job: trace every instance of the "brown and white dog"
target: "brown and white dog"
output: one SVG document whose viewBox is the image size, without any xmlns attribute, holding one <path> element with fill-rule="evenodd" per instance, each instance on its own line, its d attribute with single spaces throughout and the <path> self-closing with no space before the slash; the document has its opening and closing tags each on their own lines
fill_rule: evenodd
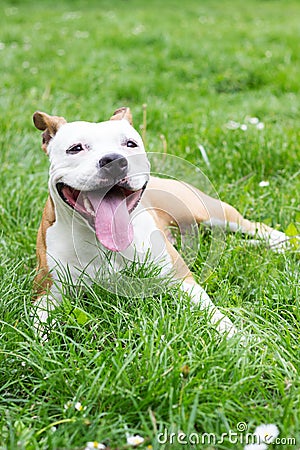
<svg viewBox="0 0 300 450">
<path fill-rule="evenodd" d="M 150 177 L 150 166 L 140 135 L 133 127 L 129 108 L 119 108 L 109 121 L 99 123 L 81 122 L 67 123 L 64 118 L 36 112 L 33 117 L 35 126 L 43 132 L 43 149 L 50 159 L 49 196 L 46 203 L 37 237 L 38 269 L 34 284 L 37 292 L 36 309 L 36 325 L 40 326 L 47 321 L 49 313 L 61 302 L 61 291 L 63 284 L 60 268 L 65 267 L 74 282 L 79 281 L 83 271 L 89 279 L 94 279 L 100 270 L 113 270 L 117 272 L 124 268 L 127 260 L 132 260 L 138 254 L 138 263 L 143 263 L 146 256 L 160 268 L 162 278 L 169 275 L 180 282 L 181 290 L 189 295 L 193 303 L 208 311 L 212 322 L 220 332 L 232 337 L 236 330 L 231 321 L 218 310 L 202 287 L 196 283 L 190 270 L 169 240 L 168 228 L 175 223 L 179 226 L 186 227 L 193 221 L 212 227 L 216 226 L 233 231 L 239 230 L 243 233 L 263 239 L 270 247 L 284 246 L 288 238 L 285 234 L 260 223 L 254 223 L 242 217 L 232 206 L 210 197 L 188 184 L 170 179 Z M 170 192 L 177 201 L 170 201 Z M 155 242 L 149 240 L 151 236 L 155 236 Z M 188 205 L 189 215 L 186 208 L 179 205 Z"/>
</svg>

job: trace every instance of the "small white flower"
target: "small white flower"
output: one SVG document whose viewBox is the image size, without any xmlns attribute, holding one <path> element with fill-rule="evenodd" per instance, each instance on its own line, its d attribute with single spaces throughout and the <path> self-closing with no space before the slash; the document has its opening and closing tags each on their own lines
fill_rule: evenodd
<svg viewBox="0 0 300 450">
<path fill-rule="evenodd" d="M 260 130 L 264 129 L 265 126 L 263 122 L 259 122 L 256 126 L 257 129 Z"/>
<path fill-rule="evenodd" d="M 54 426 L 52 426 L 51 429 L 52 432 L 54 432 L 58 429 Z"/>
<path fill-rule="evenodd" d="M 256 428 L 253 434 L 258 437 L 259 442 L 265 443 L 266 444 L 270 444 L 277 438 L 279 434 L 279 430 L 277 426 L 274 424 L 262 424 Z"/>
<path fill-rule="evenodd" d="M 95 441 L 91 442 L 87 442 L 85 449 L 86 450 L 88 450 L 99 449 L 103 450 L 107 447 L 104 444 L 100 443 L 96 442 L 98 441 Z"/>
<path fill-rule="evenodd" d="M 253 435 L 257 438 L 255 440 L 257 443 L 245 445 L 244 450 L 265 450 L 269 447 L 268 446 L 267 444 L 271 444 L 278 437 L 279 433 L 278 427 L 274 424 L 263 424 L 255 428 Z"/>
<path fill-rule="evenodd" d="M 86 409 L 86 407 L 85 407 L 80 403 L 82 402 L 76 402 L 76 404 L 74 406 L 77 411 L 82 411 Z"/>
<path fill-rule="evenodd" d="M 131 436 L 128 435 L 127 438 L 127 443 L 128 445 L 137 446 L 143 443 L 144 442 L 144 438 L 139 435 Z"/>
<path fill-rule="evenodd" d="M 248 127 L 247 126 L 246 124 L 242 124 L 240 127 L 240 128 L 242 131 L 246 131 Z"/>
<path fill-rule="evenodd" d="M 259 184 L 259 187 L 265 187 L 269 186 L 270 182 L 269 184 L 269 181 L 263 181 L 265 180 L 261 181 Z"/>
<path fill-rule="evenodd" d="M 226 126 L 227 128 L 231 130 L 234 130 L 239 128 L 240 127 L 240 123 L 236 122 L 232 120 L 230 121 L 226 124 Z"/>
<path fill-rule="evenodd" d="M 69 401 L 64 405 L 64 409 L 66 410 L 68 409 L 72 406 L 72 402 L 70 401 Z"/>
<path fill-rule="evenodd" d="M 253 125 L 257 125 L 259 123 L 259 119 L 256 117 L 249 117 L 248 120 L 249 123 Z"/>
</svg>

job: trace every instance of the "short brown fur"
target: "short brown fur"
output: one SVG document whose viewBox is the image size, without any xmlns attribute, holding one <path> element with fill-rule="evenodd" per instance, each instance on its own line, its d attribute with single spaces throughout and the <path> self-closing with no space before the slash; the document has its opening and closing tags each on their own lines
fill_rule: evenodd
<svg viewBox="0 0 300 450">
<path fill-rule="evenodd" d="M 126 107 L 122 107 L 115 110 L 115 111 L 111 117 L 110 120 L 120 120 L 125 119 L 132 125 L 133 125 L 133 121 L 132 116 L 130 109 L 131 108 Z"/>
<path fill-rule="evenodd" d="M 44 209 L 41 223 L 38 231 L 37 240 L 37 247 L 36 251 L 38 263 L 37 268 L 37 273 L 35 277 L 34 284 L 34 289 L 36 297 L 39 297 L 44 294 L 48 291 L 52 284 L 52 278 L 49 269 L 47 261 L 46 233 L 48 228 L 54 224 L 56 219 L 55 215 L 55 211 L 53 202 L 50 196 L 49 196 L 46 202 Z"/>
</svg>

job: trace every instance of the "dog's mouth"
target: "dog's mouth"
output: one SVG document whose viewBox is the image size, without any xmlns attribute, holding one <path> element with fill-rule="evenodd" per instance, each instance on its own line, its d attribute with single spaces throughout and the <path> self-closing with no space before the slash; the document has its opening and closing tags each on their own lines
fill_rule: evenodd
<svg viewBox="0 0 300 450">
<path fill-rule="evenodd" d="M 139 190 L 132 190 L 124 183 L 120 183 L 108 189 L 103 189 L 88 191 L 80 191 L 60 182 L 56 186 L 59 194 L 63 201 L 87 220 L 94 229 L 97 237 L 101 244 L 112 251 L 121 251 L 126 249 L 131 243 L 133 239 L 133 227 L 130 218 L 130 214 L 135 208 L 139 202 L 146 187 L 147 183 Z"/>
</svg>

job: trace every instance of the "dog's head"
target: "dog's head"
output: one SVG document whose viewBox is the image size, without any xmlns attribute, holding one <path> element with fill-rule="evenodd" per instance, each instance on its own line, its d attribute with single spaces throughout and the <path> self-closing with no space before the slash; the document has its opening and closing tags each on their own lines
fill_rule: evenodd
<svg viewBox="0 0 300 450">
<path fill-rule="evenodd" d="M 34 124 L 38 129 L 43 131 L 43 141 L 42 148 L 50 157 L 50 179 L 49 184 L 51 196 L 55 202 L 61 202 L 82 216 L 93 228 L 100 242 L 107 248 L 114 251 L 121 251 L 129 246 L 133 238 L 133 230 L 130 220 L 130 215 L 140 200 L 149 178 L 150 167 L 140 135 L 132 126 L 132 118 L 129 108 L 119 108 L 108 121 L 98 123 L 82 122 L 75 122 L 67 123 L 63 117 L 51 116 L 42 112 L 36 112 L 33 117 Z"/>
</svg>

